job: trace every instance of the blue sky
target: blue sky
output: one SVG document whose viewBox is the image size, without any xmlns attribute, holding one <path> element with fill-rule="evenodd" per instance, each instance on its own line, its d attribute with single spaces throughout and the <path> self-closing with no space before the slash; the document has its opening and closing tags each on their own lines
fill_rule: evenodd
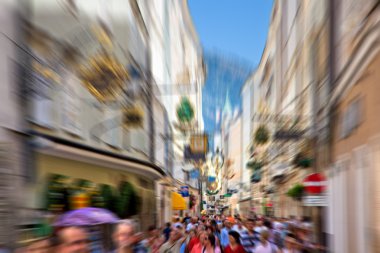
<svg viewBox="0 0 380 253">
<path fill-rule="evenodd" d="M 271 0 L 189 0 L 189 5 L 195 27 L 197 31 L 204 49 L 209 50 L 216 49 L 224 53 L 231 54 L 241 57 L 248 61 L 255 66 L 259 63 L 264 46 L 266 41 L 270 17 L 273 1 Z"/>
<path fill-rule="evenodd" d="M 203 104 L 202 109 L 203 118 L 205 123 L 205 130 L 211 137 L 210 144 L 212 147 L 212 134 L 219 130 L 220 123 L 218 113 L 222 110 L 225 102 L 225 99 L 228 89 L 233 111 L 241 109 L 240 89 L 249 75 L 259 62 L 265 45 L 269 24 L 273 1 L 271 0 L 188 0 L 194 24 L 202 44 L 207 71 L 207 77 L 203 90 L 202 100 Z"/>
</svg>

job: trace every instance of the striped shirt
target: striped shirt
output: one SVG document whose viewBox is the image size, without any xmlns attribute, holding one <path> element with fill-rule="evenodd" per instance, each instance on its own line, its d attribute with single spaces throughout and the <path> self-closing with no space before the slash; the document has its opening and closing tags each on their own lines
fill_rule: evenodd
<svg viewBox="0 0 380 253">
<path fill-rule="evenodd" d="M 244 248 L 247 252 L 248 253 L 253 253 L 255 250 L 256 245 L 259 243 L 259 237 L 257 233 L 258 232 L 255 232 L 251 233 L 247 231 L 243 231 L 241 235 L 241 243 Z"/>
</svg>

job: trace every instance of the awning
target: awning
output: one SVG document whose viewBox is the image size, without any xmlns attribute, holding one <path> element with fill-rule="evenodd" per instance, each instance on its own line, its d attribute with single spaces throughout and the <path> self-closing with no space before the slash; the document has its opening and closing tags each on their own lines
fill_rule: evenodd
<svg viewBox="0 0 380 253">
<path fill-rule="evenodd" d="M 186 201 L 179 193 L 173 192 L 172 193 L 172 210 L 186 210 Z"/>
</svg>

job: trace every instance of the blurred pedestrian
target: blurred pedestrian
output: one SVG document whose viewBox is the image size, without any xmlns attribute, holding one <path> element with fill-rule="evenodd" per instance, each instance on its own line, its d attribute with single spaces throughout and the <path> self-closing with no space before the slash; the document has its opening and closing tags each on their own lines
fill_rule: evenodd
<svg viewBox="0 0 380 253">
<path fill-rule="evenodd" d="M 53 252 L 52 249 L 53 246 L 50 240 L 50 238 L 42 238 L 38 240 L 37 240 L 32 243 L 26 248 L 26 252 L 29 253 L 48 253 Z"/>
<path fill-rule="evenodd" d="M 191 220 L 191 217 L 187 214 L 189 213 L 186 213 L 183 219 L 183 223 L 184 223 L 186 227 L 187 225 Z"/>
<path fill-rule="evenodd" d="M 269 235 L 270 235 L 268 230 L 263 230 L 261 233 L 260 239 L 260 243 L 257 247 L 255 251 L 255 253 L 277 253 L 278 251 L 277 247 L 269 241 Z"/>
<path fill-rule="evenodd" d="M 203 245 L 202 252 L 200 253 L 221 253 L 221 251 L 220 247 L 216 245 L 216 242 L 214 234 L 208 234 L 207 239 L 206 237 L 203 241 Z"/>
<path fill-rule="evenodd" d="M 180 250 L 183 240 L 180 239 L 182 239 L 182 235 L 180 231 L 178 229 L 174 228 L 171 232 L 170 235 L 169 240 L 161 246 L 159 252 L 162 253 L 176 253 L 180 252 Z"/>
<path fill-rule="evenodd" d="M 247 230 L 242 233 L 241 236 L 241 242 L 245 250 L 249 253 L 253 253 L 257 244 L 258 244 L 259 240 L 259 236 L 255 230 L 254 231 L 255 225 L 255 220 L 253 219 L 248 219 L 246 222 L 246 226 Z"/>
<path fill-rule="evenodd" d="M 89 242 L 87 232 L 83 229 L 79 227 L 66 227 L 57 232 L 58 233 L 59 246 L 57 248 L 57 252 L 62 253 L 89 253 L 90 251 Z"/>
<path fill-rule="evenodd" d="M 199 233 L 194 229 L 189 232 L 190 234 L 190 239 L 187 245 L 187 251 L 190 252 L 191 252 L 193 247 L 199 243 L 200 243 L 199 237 L 200 233 Z"/>
<path fill-rule="evenodd" d="M 141 253 L 147 253 L 147 249 L 146 248 L 142 242 L 143 238 L 143 234 L 141 233 L 136 233 L 135 235 L 135 226 L 134 222 L 127 220 L 123 221 L 117 225 L 116 230 L 113 237 L 117 248 L 112 252 L 115 253 L 122 253 L 126 252 Z"/>
<path fill-rule="evenodd" d="M 225 226 L 221 231 L 221 246 L 224 248 L 228 246 L 230 242 L 229 241 L 229 233 L 231 230 L 232 223 L 228 220 L 227 219 L 224 223 L 224 227 Z"/>
<path fill-rule="evenodd" d="M 181 226 L 182 228 L 182 224 L 180 220 L 181 220 L 178 216 L 175 220 L 174 227 L 178 228 L 176 227 Z"/>
<path fill-rule="evenodd" d="M 195 227 L 195 225 L 199 222 L 196 220 L 199 220 L 195 217 L 194 216 L 191 220 L 191 222 L 187 225 L 186 230 L 187 231 L 189 231 Z"/>
<path fill-rule="evenodd" d="M 282 253 L 300 253 L 299 248 L 300 247 L 297 241 L 294 236 L 295 235 L 290 234 L 286 236 L 285 240 L 285 244 L 283 250 L 282 248 Z"/>
<path fill-rule="evenodd" d="M 150 253 L 157 253 L 159 250 L 160 246 L 164 243 L 164 239 L 160 237 L 160 235 L 158 229 L 153 225 L 148 228 L 148 237 L 145 244 L 147 248 Z"/>
<path fill-rule="evenodd" d="M 229 243 L 224 250 L 224 253 L 246 253 L 245 249 L 244 248 L 241 244 L 240 234 L 237 232 L 232 230 L 230 231 L 229 232 Z"/>
<path fill-rule="evenodd" d="M 165 241 L 163 242 L 167 242 L 169 239 L 172 228 L 171 230 L 171 224 L 172 223 L 168 222 L 167 221 L 165 229 L 163 231 L 164 237 L 165 235 Z"/>
<path fill-rule="evenodd" d="M 205 239 L 206 240 L 208 240 L 208 235 L 206 231 L 201 231 L 198 236 L 199 240 L 198 243 L 193 246 L 190 252 L 193 253 L 202 253 L 202 251 Z"/>
<path fill-rule="evenodd" d="M 282 249 L 284 246 L 284 241 L 285 237 L 284 230 L 285 229 L 283 224 L 279 222 L 275 222 L 273 232 L 273 243 L 280 249 Z"/>
<path fill-rule="evenodd" d="M 232 230 L 236 231 L 241 235 L 247 230 L 243 225 L 243 223 L 241 219 L 239 218 L 236 219 L 236 223 L 233 227 Z"/>
<path fill-rule="evenodd" d="M 255 230 L 257 234 L 261 234 L 262 231 L 266 229 L 266 228 L 263 224 L 263 222 L 261 218 L 259 218 L 256 223 L 256 225 Z"/>
</svg>

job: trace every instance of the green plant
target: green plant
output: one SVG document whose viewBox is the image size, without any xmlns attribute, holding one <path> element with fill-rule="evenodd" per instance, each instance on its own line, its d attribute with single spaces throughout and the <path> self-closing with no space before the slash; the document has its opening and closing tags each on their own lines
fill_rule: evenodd
<svg viewBox="0 0 380 253">
<path fill-rule="evenodd" d="M 314 160 L 303 153 L 301 152 L 297 154 L 293 161 L 293 163 L 296 167 L 307 168 L 311 167 Z"/>
<path fill-rule="evenodd" d="M 189 123 L 193 120 L 194 116 L 194 111 L 193 107 L 191 103 L 187 97 L 183 97 L 178 107 L 177 108 L 177 114 L 178 120 L 182 123 Z"/>
<path fill-rule="evenodd" d="M 259 145 L 267 143 L 269 139 L 269 132 L 267 128 L 263 125 L 262 125 L 257 128 L 257 129 L 254 136 L 254 142 Z"/>
<path fill-rule="evenodd" d="M 124 219 L 134 215 L 138 213 L 141 202 L 140 198 L 137 196 L 136 192 L 133 187 L 129 182 L 122 182 L 119 187 L 119 195 L 117 199 L 117 203 L 116 212 L 119 216 L 120 218 Z"/>
<path fill-rule="evenodd" d="M 287 195 L 288 196 L 296 200 L 301 200 L 304 192 L 304 186 L 302 184 L 298 183 L 297 183 L 288 190 Z"/>
<path fill-rule="evenodd" d="M 261 169 L 263 165 L 262 162 L 258 161 L 253 161 L 255 160 L 247 162 L 246 167 L 249 169 L 251 169 L 255 171 L 256 170 Z"/>
</svg>

